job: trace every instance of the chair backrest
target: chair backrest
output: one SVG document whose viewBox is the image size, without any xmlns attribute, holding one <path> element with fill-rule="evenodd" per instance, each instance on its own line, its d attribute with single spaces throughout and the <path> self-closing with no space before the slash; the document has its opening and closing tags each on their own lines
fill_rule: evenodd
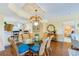
<svg viewBox="0 0 79 59">
<path fill-rule="evenodd" d="M 53 39 L 49 39 L 46 46 L 47 49 L 50 48 L 51 40 Z"/>
<path fill-rule="evenodd" d="M 47 41 L 44 40 L 42 44 L 41 45 L 39 53 L 40 56 L 44 54 L 47 42 Z"/>
<path fill-rule="evenodd" d="M 9 38 L 9 41 L 11 45 L 11 51 L 13 55 L 19 55 L 17 51 L 17 48 L 15 40 L 12 39 L 14 38 Z"/>
<path fill-rule="evenodd" d="M 18 40 L 19 42 L 23 42 L 23 39 L 22 34 L 19 34 L 18 36 Z"/>
</svg>

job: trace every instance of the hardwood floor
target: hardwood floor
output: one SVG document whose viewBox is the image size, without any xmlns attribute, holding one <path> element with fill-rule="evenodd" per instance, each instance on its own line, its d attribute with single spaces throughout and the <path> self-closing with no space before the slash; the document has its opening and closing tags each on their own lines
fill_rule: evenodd
<svg viewBox="0 0 79 59">
<path fill-rule="evenodd" d="M 0 51 L 0 56 L 12 56 L 13 54 L 11 52 L 11 48 L 8 48 L 4 51 Z"/>
<path fill-rule="evenodd" d="M 51 48 L 52 52 L 50 52 L 50 56 L 68 56 L 68 48 L 72 47 L 71 46 L 71 44 L 69 43 L 55 42 L 52 41 L 51 44 Z M 11 56 L 12 55 L 11 50 L 11 48 L 9 48 L 4 51 L 0 52 L 0 56 Z M 30 55 L 29 53 L 28 55 Z"/>
<path fill-rule="evenodd" d="M 49 55 L 54 56 L 68 56 L 69 55 L 68 52 L 68 48 L 71 48 L 71 44 L 69 43 L 57 42 L 52 42 L 51 46 L 52 50 L 53 51 L 49 53 L 52 53 Z"/>
</svg>

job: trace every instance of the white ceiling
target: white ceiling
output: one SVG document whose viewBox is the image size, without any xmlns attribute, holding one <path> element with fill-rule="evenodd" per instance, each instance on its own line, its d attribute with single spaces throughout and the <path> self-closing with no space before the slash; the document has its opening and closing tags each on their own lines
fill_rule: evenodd
<svg viewBox="0 0 79 59">
<path fill-rule="evenodd" d="M 48 3 L 46 4 L 39 4 L 41 7 L 45 9 L 47 13 L 47 17 L 62 16 L 72 15 L 78 13 L 79 13 L 79 4 L 75 3 L 77 4 L 73 4 L 63 3 Z"/>
<path fill-rule="evenodd" d="M 79 4 L 75 3 L 76 4 L 70 4 L 64 3 L 66 4 L 62 3 L 40 3 L 38 4 L 44 11 L 45 9 L 46 15 L 45 13 L 46 18 L 48 18 L 58 16 L 63 16 L 70 15 L 74 14 L 79 13 Z M 0 13 L 5 15 L 8 16 L 12 17 L 16 17 L 15 13 L 12 12 L 8 7 L 8 3 L 0 3 Z M 19 8 L 23 8 L 21 7 L 25 4 L 19 3 L 15 5 Z"/>
</svg>

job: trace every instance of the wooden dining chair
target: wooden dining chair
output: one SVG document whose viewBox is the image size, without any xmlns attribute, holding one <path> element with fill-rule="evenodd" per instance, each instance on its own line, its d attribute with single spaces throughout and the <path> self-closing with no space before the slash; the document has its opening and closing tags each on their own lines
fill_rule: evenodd
<svg viewBox="0 0 79 59">
<path fill-rule="evenodd" d="M 17 51 L 17 49 L 16 42 L 12 39 L 14 38 L 9 38 L 8 40 L 10 43 L 11 47 L 11 51 L 12 55 L 19 55 Z"/>
<path fill-rule="evenodd" d="M 50 45 L 51 45 L 51 40 L 53 39 L 49 39 L 46 46 L 46 52 L 49 57 L 50 53 L 51 51 L 52 53 L 52 49 Z"/>
<path fill-rule="evenodd" d="M 21 44 L 17 45 L 16 41 L 12 38 L 9 38 L 9 41 L 11 45 L 11 51 L 13 55 L 18 55 L 16 56 L 23 55 L 28 52 L 29 52 L 29 46 L 25 44 Z"/>
<path fill-rule="evenodd" d="M 39 56 L 47 55 L 46 54 L 45 52 L 47 51 L 45 51 L 46 49 L 46 43 L 48 42 L 43 42 L 40 47 L 39 54 Z"/>
<path fill-rule="evenodd" d="M 44 38 L 46 39 L 43 39 L 43 43 L 41 45 L 39 53 L 39 56 L 46 55 L 47 55 L 47 51 L 46 50 L 47 44 L 49 39 L 48 38 Z"/>
</svg>

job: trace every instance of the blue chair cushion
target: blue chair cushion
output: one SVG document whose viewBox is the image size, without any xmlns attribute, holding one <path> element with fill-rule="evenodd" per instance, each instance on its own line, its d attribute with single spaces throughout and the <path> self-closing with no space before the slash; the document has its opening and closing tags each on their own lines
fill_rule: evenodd
<svg viewBox="0 0 79 59">
<path fill-rule="evenodd" d="M 19 54 L 23 53 L 27 51 L 29 51 L 29 46 L 26 44 L 21 44 L 18 46 L 18 50 Z"/>
<path fill-rule="evenodd" d="M 40 45 L 38 44 L 36 44 L 30 48 L 33 53 L 38 53 L 40 49 Z"/>
</svg>

